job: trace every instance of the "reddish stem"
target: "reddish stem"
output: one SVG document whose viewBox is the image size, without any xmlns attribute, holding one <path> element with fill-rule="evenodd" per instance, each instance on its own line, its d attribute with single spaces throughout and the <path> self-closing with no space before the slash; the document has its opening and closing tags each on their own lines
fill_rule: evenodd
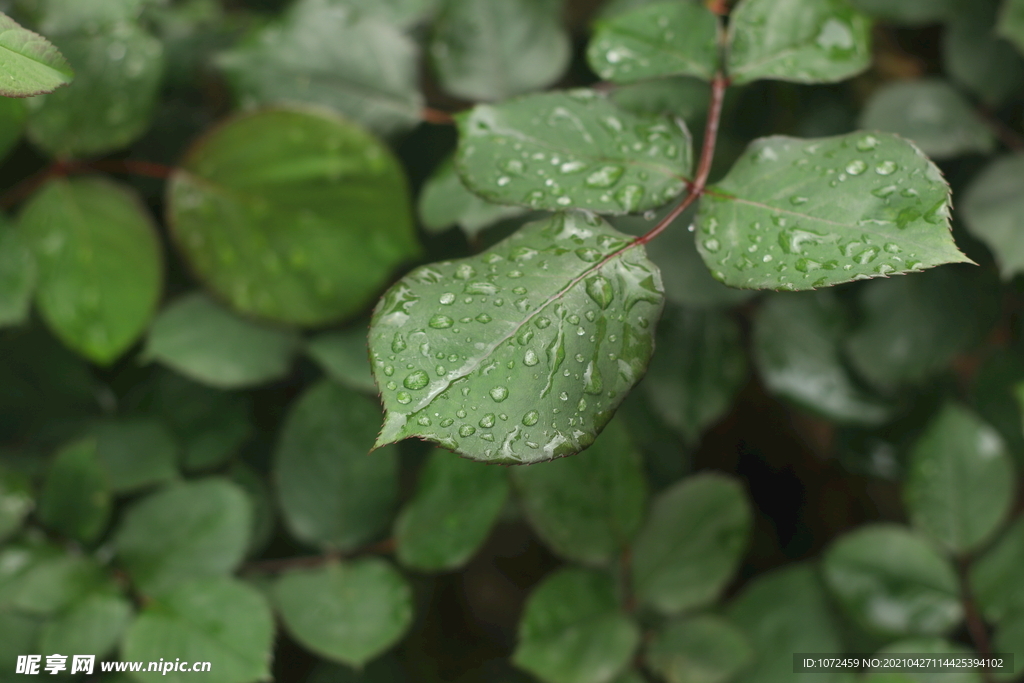
<svg viewBox="0 0 1024 683">
<path fill-rule="evenodd" d="M 386 555 L 395 552 L 396 542 L 394 538 L 389 538 L 347 554 L 335 553 L 328 553 L 321 555 L 284 558 L 256 561 L 248 563 L 243 567 L 243 571 L 251 571 L 263 573 L 277 573 L 296 568 L 308 568 L 320 566 L 329 562 L 371 555 Z"/>
<path fill-rule="evenodd" d="M 436 109 L 426 107 L 421 110 L 421 116 L 423 120 L 429 123 L 440 125 L 454 125 L 455 122 L 453 118 L 449 113 Z"/>
<path fill-rule="evenodd" d="M 49 166 L 17 184 L 0 197 L 0 209 L 10 209 L 29 197 L 45 183 L 54 178 L 94 171 L 102 171 L 112 173 L 122 173 L 165 180 L 175 171 L 173 167 L 145 161 L 112 159 L 91 161 L 67 160 L 58 159 Z"/>
<path fill-rule="evenodd" d="M 964 608 L 965 619 L 969 633 L 981 657 L 987 659 L 992 655 L 991 645 L 983 618 L 978 609 L 972 593 L 969 581 L 969 561 L 961 558 L 958 562 L 961 600 Z M 991 683 L 992 679 L 990 668 L 986 667 L 981 671 L 983 680 L 987 683 Z"/>
</svg>

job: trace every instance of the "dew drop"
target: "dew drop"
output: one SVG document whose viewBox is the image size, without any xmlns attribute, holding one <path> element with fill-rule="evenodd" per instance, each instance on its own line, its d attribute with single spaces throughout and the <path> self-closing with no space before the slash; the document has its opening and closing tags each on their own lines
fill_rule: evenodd
<svg viewBox="0 0 1024 683">
<path fill-rule="evenodd" d="M 495 424 L 495 415 L 492 413 L 488 413 L 483 416 L 479 422 L 479 426 L 482 428 L 492 428 Z"/>
<path fill-rule="evenodd" d="M 613 186 L 617 183 L 624 173 L 624 168 L 614 165 L 605 165 L 588 175 L 584 182 L 587 187 L 596 188 L 608 188 Z"/>
<path fill-rule="evenodd" d="M 716 253 L 720 250 L 721 246 L 720 242 L 716 239 L 712 239 L 704 240 L 703 246 L 705 250 L 711 253 Z"/>
<path fill-rule="evenodd" d="M 548 327 L 551 323 L 549 318 L 543 316 L 539 316 L 534 322 L 535 326 L 540 329 L 544 329 Z"/>
<path fill-rule="evenodd" d="M 392 341 L 391 348 L 394 353 L 400 353 L 406 349 L 407 345 L 403 335 L 396 332 L 394 336 Z"/>
<path fill-rule="evenodd" d="M 587 163 L 577 160 L 573 160 L 562 163 L 558 170 L 565 175 L 570 175 L 578 173 L 582 171 L 587 167 Z"/>
<path fill-rule="evenodd" d="M 450 305 L 454 303 L 456 296 L 452 293 L 443 293 L 439 299 L 439 303 L 443 305 Z"/>
<path fill-rule="evenodd" d="M 534 336 L 533 330 L 527 328 L 522 330 L 521 330 L 517 336 L 517 340 L 519 344 L 524 346 L 530 342 Z"/>
<path fill-rule="evenodd" d="M 807 203 L 810 200 L 806 197 L 800 196 L 792 196 L 789 200 L 791 204 L 795 206 L 799 206 Z"/>
<path fill-rule="evenodd" d="M 429 378 L 426 372 L 421 370 L 412 373 L 403 380 L 403 385 L 408 389 L 415 390 L 419 390 L 425 387 L 429 382 Z"/>
<path fill-rule="evenodd" d="M 845 169 L 848 174 L 852 176 L 858 176 L 865 172 L 868 168 L 867 163 L 860 159 L 856 159 L 847 164 Z"/>
<path fill-rule="evenodd" d="M 489 394 L 494 401 L 499 403 L 503 401 L 508 397 L 509 393 L 507 388 L 499 385 L 493 388 L 489 392 Z"/>
<path fill-rule="evenodd" d="M 533 349 L 529 349 L 525 352 L 523 361 L 524 365 L 532 367 L 538 364 L 539 360 L 538 356 Z"/>
<path fill-rule="evenodd" d="M 431 426 L 431 420 L 426 416 L 421 416 L 417 421 L 418 424 L 422 426 Z"/>
<path fill-rule="evenodd" d="M 454 323 L 454 321 L 451 317 L 441 314 L 436 314 L 429 320 L 428 324 L 431 328 L 438 329 L 443 329 L 451 327 Z"/>
<path fill-rule="evenodd" d="M 440 426 L 446 428 L 451 426 L 454 422 L 455 421 L 451 418 L 445 418 L 440 421 Z"/>
<path fill-rule="evenodd" d="M 526 426 L 532 426 L 537 424 L 539 420 L 539 413 L 535 410 L 531 410 L 524 415 L 522 419 L 522 424 Z"/>
<path fill-rule="evenodd" d="M 898 188 L 894 185 L 883 186 L 872 191 L 872 195 L 881 198 L 886 198 L 890 196 L 896 192 Z"/>
<path fill-rule="evenodd" d="M 388 365 L 384 367 L 384 373 L 385 375 L 391 377 L 394 373 L 394 368 L 392 365 Z"/>
<path fill-rule="evenodd" d="M 491 317 L 485 313 L 482 313 L 475 317 L 476 321 L 484 324 L 488 323 L 492 321 Z"/>
<path fill-rule="evenodd" d="M 637 211 L 645 192 L 644 188 L 640 185 L 630 184 L 619 189 L 614 196 L 619 205 L 627 212 L 630 213 Z"/>
<path fill-rule="evenodd" d="M 459 408 L 461 409 L 457 410 L 456 414 L 458 418 L 462 419 L 466 417 L 468 413 L 465 409 Z"/>
<path fill-rule="evenodd" d="M 463 437 L 468 437 L 474 434 L 476 430 L 476 428 L 470 425 L 462 425 L 458 431 L 459 435 Z"/>
<path fill-rule="evenodd" d="M 607 309 L 614 299 L 614 293 L 610 282 L 602 276 L 598 275 L 586 279 L 585 290 L 589 297 L 603 309 Z"/>
<path fill-rule="evenodd" d="M 408 392 L 402 391 L 397 394 L 397 401 L 402 404 L 407 404 L 411 402 L 412 396 Z"/>
<path fill-rule="evenodd" d="M 597 249 L 586 247 L 582 247 L 574 251 L 576 252 L 577 257 L 586 262 L 594 262 L 599 261 L 602 257 L 602 252 Z"/>
<path fill-rule="evenodd" d="M 873 136 L 869 135 L 858 141 L 857 146 L 858 151 L 870 151 L 876 148 L 879 143 L 878 139 Z"/>
<path fill-rule="evenodd" d="M 880 163 L 876 166 L 875 171 L 878 175 L 885 176 L 891 175 L 893 173 L 898 169 L 898 165 L 895 162 L 886 160 Z"/>
</svg>

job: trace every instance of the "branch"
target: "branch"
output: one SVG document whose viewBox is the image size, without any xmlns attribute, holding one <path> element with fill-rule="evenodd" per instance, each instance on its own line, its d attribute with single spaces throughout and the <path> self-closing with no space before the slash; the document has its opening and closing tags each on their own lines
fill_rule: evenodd
<svg viewBox="0 0 1024 683">
<path fill-rule="evenodd" d="M 0 197 L 0 209 L 10 209 L 26 199 L 48 181 L 54 178 L 94 171 L 135 175 L 165 180 L 175 171 L 173 167 L 145 161 L 108 159 L 89 161 L 67 160 L 57 160 L 47 167 L 17 184 Z"/>
<path fill-rule="evenodd" d="M 960 591 L 967 627 L 972 640 L 979 653 L 983 659 L 988 659 L 992 652 L 986 626 L 974 599 L 968 579 L 969 563 L 968 559 L 960 559 L 957 564 L 960 583 Z M 982 679 L 987 683 L 992 683 L 991 670 L 987 666 L 982 669 Z"/>
<path fill-rule="evenodd" d="M 249 562 L 241 568 L 243 572 L 278 573 L 292 569 L 317 567 L 330 562 L 370 555 L 386 555 L 394 552 L 396 543 L 394 538 L 389 538 L 347 554 L 329 552 L 322 555 L 279 558 Z"/>
<path fill-rule="evenodd" d="M 451 114 L 444 111 L 428 107 L 426 107 L 421 110 L 421 117 L 423 121 L 434 124 L 441 125 L 454 125 L 455 122 Z"/>
<path fill-rule="evenodd" d="M 1016 152 L 1024 151 L 1024 137 L 1008 126 L 996 116 L 987 107 L 978 107 L 977 112 L 981 118 L 987 125 L 999 141 L 1010 150 Z"/>
</svg>

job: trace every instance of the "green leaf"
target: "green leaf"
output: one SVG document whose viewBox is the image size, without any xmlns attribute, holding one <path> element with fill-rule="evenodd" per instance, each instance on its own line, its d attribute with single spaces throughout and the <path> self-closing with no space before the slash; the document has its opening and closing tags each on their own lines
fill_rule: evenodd
<svg viewBox="0 0 1024 683">
<path fill-rule="evenodd" d="M 1024 652 L 1024 614 L 1017 614 L 1014 618 L 1003 622 L 995 631 L 992 647 L 994 652 L 1005 653 L 1019 653 Z M 1012 674 L 997 673 L 992 678 L 997 681 L 1009 681 L 1020 677 Z M 1015 666 L 1019 666 L 1019 662 L 1015 662 Z"/>
<path fill-rule="evenodd" d="M 674 77 L 623 85 L 614 89 L 609 96 L 612 102 L 624 110 L 643 116 L 656 116 L 667 115 L 684 119 L 691 128 L 706 115 L 710 99 L 710 89 L 706 83 L 695 78 L 683 77 Z"/>
<path fill-rule="evenodd" d="M 754 663 L 745 673 L 734 679 L 738 683 L 790 683 L 795 680 L 793 669 L 793 653 L 807 652 L 830 653 L 842 652 L 843 648 L 833 618 L 833 610 L 812 567 L 806 564 L 795 564 L 758 576 L 728 606 L 726 616 L 747 635 L 754 652 Z M 836 671 L 810 679 L 838 683 L 852 680 L 852 675 L 847 672 Z"/>
<path fill-rule="evenodd" d="M 480 105 L 457 118 L 461 138 L 455 164 L 466 187 L 491 202 L 557 211 L 572 207 L 608 214 L 636 213 L 655 208 L 681 194 L 692 167 L 691 139 L 685 124 L 665 118 L 639 116 L 620 109 L 591 89 L 531 95 L 496 105 Z"/>
<path fill-rule="evenodd" d="M 449 159 L 442 163 L 426 181 L 419 197 L 418 211 L 425 228 L 432 232 L 440 232 L 454 225 L 458 225 L 468 237 L 472 238 L 488 227 L 503 220 L 523 215 L 527 210 L 521 207 L 496 204 L 488 202 L 469 191 L 456 173 L 453 160 Z"/>
<path fill-rule="evenodd" d="M 890 638 L 914 635 L 940 635 L 952 629 L 963 618 L 956 575 L 950 562 L 942 557 L 923 539 L 904 527 L 893 524 L 866 525 L 840 538 L 826 552 L 823 563 L 823 574 L 827 585 L 847 614 L 868 631 Z"/>
<path fill-rule="evenodd" d="M 992 107 L 998 106 L 1024 88 L 1024 61 L 1011 44 L 996 35 L 994 26 L 998 0 L 985 0 L 977 3 L 963 4 L 948 23 L 943 34 L 943 69 L 959 84 L 977 95 L 986 104 Z"/>
<path fill-rule="evenodd" d="M 0 161 L 4 158 L 21 139 L 27 116 L 27 107 L 24 100 L 3 97 L 0 101 Z"/>
<path fill-rule="evenodd" d="M 849 5 L 846 0 L 744 0 L 731 15 L 729 25 L 728 71 L 734 85 L 762 79 L 767 79 L 806 83 L 824 83 L 841 81 L 859 73 L 869 66 L 871 59 L 869 19 Z"/>
<path fill-rule="evenodd" d="M 633 582 L 637 599 L 665 614 L 672 614 L 714 602 L 738 567 L 748 541 L 752 525 L 752 513 L 742 488 L 736 481 L 718 474 L 706 473 L 689 477 L 661 493 L 654 501 L 649 516 L 634 545 L 632 554 Z"/>
<path fill-rule="evenodd" d="M 575 453 L 590 445 L 626 394 L 643 374 L 652 350 L 653 327 L 662 311 L 662 289 L 657 269 L 646 259 L 643 248 L 595 217 L 572 213 L 530 224 L 489 250 L 471 258 L 434 264 L 415 270 L 390 289 L 375 309 L 370 336 L 371 361 L 387 414 L 377 447 L 416 435 L 473 459 L 507 463 L 537 462 Z M 485 416 L 493 416 L 493 427 L 479 427 Z"/>
<path fill-rule="evenodd" d="M 327 376 L 343 385 L 359 391 L 377 393 L 376 385 L 373 379 L 368 355 L 367 340 L 367 327 L 363 324 L 344 331 L 326 332 L 315 336 L 306 343 L 306 353 L 321 366 Z"/>
<path fill-rule="evenodd" d="M 998 623 L 1013 615 L 1024 613 L 1024 574 L 1019 570 L 1024 564 L 1024 517 L 1018 517 L 1010 527 L 1002 535 L 996 544 L 973 563 L 970 572 L 970 580 L 971 590 L 985 618 Z"/>
<path fill-rule="evenodd" d="M 917 441 L 911 454 L 904 491 L 904 497 L 913 525 L 952 552 L 961 555 L 978 547 L 990 537 L 1005 518 L 1013 503 L 1015 474 L 1012 462 L 998 433 L 967 410 L 954 404 L 947 404 Z"/>
<path fill-rule="evenodd" d="M 397 454 L 393 448 L 369 455 L 380 413 L 378 406 L 365 396 L 326 381 L 310 387 L 291 407 L 282 429 L 274 457 L 274 477 L 281 509 L 291 533 L 298 539 L 311 544 L 344 551 L 351 550 L 375 538 L 390 525 L 397 492 Z"/>
<path fill-rule="evenodd" d="M 28 319 L 30 304 L 36 286 L 37 270 L 35 258 L 22 233 L 0 215 L 0 327 L 21 325 Z M 1 108 L 5 100 L 0 100 Z"/>
<path fill-rule="evenodd" d="M 130 627 L 122 643 L 121 656 L 124 660 L 155 661 L 163 658 L 168 665 L 179 657 L 194 662 L 211 662 L 210 672 L 199 677 L 218 683 L 247 683 L 271 679 L 270 667 L 274 634 L 273 614 L 260 593 L 240 581 L 225 577 L 191 580 L 150 601 Z M 143 682 L 184 683 L 197 678 L 196 673 L 189 671 L 143 672 L 132 675 Z"/>
<path fill-rule="evenodd" d="M 747 363 L 738 325 L 726 314 L 713 311 L 692 311 L 671 306 L 666 312 L 659 326 L 656 345 L 658 352 L 653 355 L 649 372 L 643 384 L 654 408 L 667 423 L 679 432 L 687 443 L 696 443 L 704 430 L 725 415 L 747 378 Z"/>
<path fill-rule="evenodd" d="M 608 683 L 625 670 L 640 642 L 640 632 L 635 623 L 618 609 L 613 581 L 605 574 L 577 568 L 560 569 L 545 579 L 529 597 L 519 627 L 519 642 L 512 656 L 513 663 L 547 683 Z"/>
<path fill-rule="evenodd" d="M 195 293 L 180 298 L 162 311 L 151 326 L 144 354 L 199 382 L 224 389 L 249 387 L 279 379 L 289 372 L 293 355 L 298 346 L 298 337 L 289 331 L 265 326 L 239 317 L 219 306 L 203 294 Z"/>
<path fill-rule="evenodd" d="M 989 126 L 975 111 L 972 105 L 952 86 L 939 78 L 891 83 L 877 90 L 866 104 L 860 118 L 860 127 L 894 133 L 911 140 L 926 154 L 935 159 L 943 159 L 970 153 L 989 153 L 994 149 L 995 141 Z"/>
<path fill-rule="evenodd" d="M 329 107 L 379 134 L 392 135 L 412 128 L 420 121 L 423 98 L 418 89 L 417 45 L 398 28 L 362 10 L 383 3 L 326 2 L 322 0 L 305 0 L 295 4 L 282 20 L 268 25 L 243 44 L 219 56 L 217 63 L 226 73 L 245 106 L 279 103 L 305 103 Z M 339 167 L 347 174 L 349 164 L 360 165 L 354 158 Z"/>
<path fill-rule="evenodd" d="M 176 466 L 177 448 L 172 436 L 164 425 L 157 420 L 145 418 L 129 418 L 102 421 L 87 431 L 96 441 L 96 459 L 112 491 L 119 493 L 135 490 L 173 479 L 178 475 Z"/>
<path fill-rule="evenodd" d="M 568 34 L 560 24 L 562 0 L 446 0 L 434 24 L 429 50 L 440 84 L 448 93 L 469 100 L 498 100 L 544 88 L 557 80 L 569 65 L 571 54 L 571 44 Z"/>
<path fill-rule="evenodd" d="M 5 74 L 4 83 L 0 87 L 0 97 L 28 97 L 51 92 L 63 85 L 70 83 L 75 74 L 57 48 L 41 36 L 22 27 L 5 14 L 0 13 L 0 72 Z"/>
<path fill-rule="evenodd" d="M 970 262 L 954 245 L 949 223 L 950 191 L 938 168 L 910 143 L 890 134 L 853 133 L 842 136 L 812 140 L 775 136 L 754 141 L 726 177 L 703 196 L 698 217 L 698 249 L 714 276 L 729 286 L 759 289 L 801 290 L 928 268 L 945 263 Z"/>
<path fill-rule="evenodd" d="M 604 80 L 623 83 L 669 76 L 686 75 L 710 81 L 719 68 L 718 19 L 700 3 L 672 1 L 650 5 L 597 23 L 595 32 L 588 46 L 587 55 L 591 68 Z"/>
<path fill-rule="evenodd" d="M 361 128 L 323 111 L 276 109 L 236 117 L 207 135 L 190 151 L 168 185 L 168 218 L 179 248 L 196 273 L 216 293 L 238 311 L 287 323 L 316 325 L 348 317 L 365 307 L 390 277 L 395 266 L 418 255 L 403 169 L 385 146 Z"/>
<path fill-rule="evenodd" d="M 221 478 L 208 478 L 169 486 L 146 497 L 132 505 L 125 514 L 114 540 L 119 558 L 140 590 L 147 595 L 155 595 L 190 579 L 224 575 L 233 571 L 243 558 L 249 542 L 252 512 L 248 496 L 236 485 Z"/>
<path fill-rule="evenodd" d="M 6 541 L 7 538 L 20 528 L 25 518 L 35 508 L 35 501 L 29 480 L 25 476 L 0 465 L 0 542 Z"/>
<path fill-rule="evenodd" d="M 55 157 L 98 155 L 125 147 L 140 137 L 148 128 L 156 105 L 163 72 L 163 50 L 159 41 L 134 23 L 118 22 L 91 32 L 81 29 L 75 32 L 55 36 L 54 40 L 77 70 L 75 83 L 52 94 L 29 101 L 28 136 L 38 146 Z"/>
<path fill-rule="evenodd" d="M 1024 0 L 1004 0 L 996 28 L 998 34 L 1012 42 L 1020 52 L 1024 52 Z"/>
<path fill-rule="evenodd" d="M 975 658 L 981 657 L 978 653 L 970 648 L 958 643 L 941 638 L 913 638 L 899 641 L 882 648 L 877 654 L 883 657 L 902 654 L 941 655 Z M 984 683 L 981 675 L 976 671 L 937 672 L 927 673 L 913 671 L 905 675 L 913 683 Z M 876 683 L 876 678 L 870 676 L 869 681 Z"/>
<path fill-rule="evenodd" d="M 7 675 L 16 670 L 17 658 L 37 649 L 39 631 L 43 622 L 39 618 L 11 610 L 0 610 L 0 663 Z"/>
<path fill-rule="evenodd" d="M 401 575 L 383 560 L 372 558 L 346 563 L 333 562 L 317 568 L 292 570 L 281 576 L 274 586 L 273 592 L 276 605 L 287 630 L 302 645 L 318 655 L 359 668 L 394 645 L 411 625 L 413 614 L 412 591 Z"/>
<path fill-rule="evenodd" d="M 425 571 L 438 571 L 454 569 L 464 565 L 485 541 L 506 501 L 509 489 L 508 476 L 504 469 L 484 466 L 457 457 L 439 449 L 434 449 L 420 472 L 416 493 L 403 508 L 394 525 L 397 557 L 404 566 Z"/>
<path fill-rule="evenodd" d="M 87 31 L 117 23 L 138 19 L 146 6 L 162 4 L 165 0 L 37 0 L 32 3 L 39 12 L 38 24 L 43 34 L 50 35 L 79 31 Z"/>
<path fill-rule="evenodd" d="M 276 510 L 269 485 L 265 477 L 243 462 L 237 460 L 229 470 L 230 479 L 247 493 L 253 510 L 251 533 L 247 552 L 248 556 L 259 556 L 269 543 L 275 531 Z"/>
<path fill-rule="evenodd" d="M 657 631 L 646 652 L 646 658 L 651 668 L 669 683 L 726 683 L 749 664 L 753 657 L 753 652 L 746 636 L 726 620 L 713 614 L 682 618 L 671 622 Z"/>
<path fill-rule="evenodd" d="M 862 11 L 885 21 L 901 24 L 917 25 L 943 21 L 952 15 L 957 5 L 957 0 L 848 0 L 850 4 Z"/>
<path fill-rule="evenodd" d="M 379 0 L 373 3 L 365 3 L 360 0 L 305 0 L 308 4 L 324 3 L 328 5 L 335 4 L 346 4 L 363 13 L 380 19 L 404 29 L 410 29 L 430 18 L 434 13 L 440 0 Z"/>
<path fill-rule="evenodd" d="M 1002 156 L 991 163 L 976 176 L 961 198 L 960 211 L 969 230 L 992 250 L 1004 279 L 1009 279 L 1019 272 L 1024 272 L 1024 236 L 1018 228 L 1024 218 L 1024 197 L 1019 190 L 1024 178 L 1024 153 L 1010 156 Z"/>
<path fill-rule="evenodd" d="M 19 557 L 15 554 L 7 558 L 16 562 L 33 563 L 26 567 L 13 593 L 13 606 L 27 613 L 50 616 L 63 611 L 104 584 L 108 581 L 101 567 L 91 558 L 65 553 L 52 554 L 43 551 L 30 558 Z"/>
<path fill-rule="evenodd" d="M 85 439 L 65 446 L 56 456 L 50 467 L 40 496 L 39 517 L 45 525 L 56 531 L 86 543 L 96 540 L 105 528 L 110 516 L 112 504 L 110 488 L 103 470 L 98 461 L 95 439 Z"/>
<path fill-rule="evenodd" d="M 38 580 L 46 574 L 43 568 L 55 562 L 64 564 L 69 556 L 64 554 L 57 548 L 46 543 L 41 538 L 30 536 L 23 536 L 21 540 L 5 543 L 0 550 L 0 614 L 9 608 L 24 609 L 27 579 Z M 30 603 L 30 611 L 48 613 L 56 609 L 48 604 L 43 610 L 33 609 Z M 58 592 L 52 586 L 43 593 L 51 597 Z M 77 564 L 79 558 L 73 558 Z M 61 600 L 70 599 L 62 597 Z M 23 605 L 18 605 L 19 600 Z"/>
<path fill-rule="evenodd" d="M 162 263 L 161 248 L 152 219 L 135 193 L 107 180 L 96 177 L 52 181 L 34 196 L 21 213 L 19 228 L 33 248 L 38 264 L 38 286 L 35 300 L 40 313 L 57 336 L 72 349 L 99 364 L 110 364 L 134 343 L 148 324 L 160 297 L 162 286 Z"/>
<path fill-rule="evenodd" d="M 607 564 L 628 545 L 640 527 L 646 507 L 647 489 L 642 460 L 623 423 L 617 420 L 610 423 L 590 448 L 576 457 L 558 460 L 540 467 L 516 468 L 512 474 L 526 518 L 539 537 L 556 553 L 570 560 L 587 564 Z"/>
<path fill-rule="evenodd" d="M 91 654 L 102 659 L 113 650 L 130 621 L 133 611 L 131 603 L 121 595 L 107 591 L 94 592 L 80 599 L 67 610 L 45 624 L 40 634 L 39 648 L 45 652 L 58 653 Z"/>
<path fill-rule="evenodd" d="M 804 294 L 771 296 L 757 312 L 754 329 L 754 355 L 762 381 L 770 391 L 837 422 L 851 424 L 877 425 L 883 423 L 891 416 L 894 406 L 871 394 L 855 381 L 846 366 L 842 352 L 842 342 L 849 333 L 851 325 L 847 311 L 833 292 L 824 291 Z"/>
</svg>

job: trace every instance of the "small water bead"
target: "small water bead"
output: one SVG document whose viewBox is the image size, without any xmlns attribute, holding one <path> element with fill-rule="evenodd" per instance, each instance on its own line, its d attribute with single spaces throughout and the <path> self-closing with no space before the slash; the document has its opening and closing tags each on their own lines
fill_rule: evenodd
<svg viewBox="0 0 1024 683">
<path fill-rule="evenodd" d="M 428 324 L 431 328 L 438 329 L 444 329 L 452 327 L 454 321 L 451 317 L 441 314 L 436 314 L 430 318 Z"/>
<path fill-rule="evenodd" d="M 419 370 L 412 373 L 403 380 L 403 384 L 407 389 L 416 390 L 424 389 L 429 383 L 429 376 L 425 371 Z"/>
<path fill-rule="evenodd" d="M 450 418 L 445 418 L 440 421 L 440 426 L 445 428 L 450 427 L 453 423 L 454 425 L 454 419 Z"/>
<path fill-rule="evenodd" d="M 585 314 L 586 319 L 591 322 L 595 321 L 596 317 L 596 313 L 594 311 L 590 311 L 588 310 Z"/>
<path fill-rule="evenodd" d="M 513 293 L 517 295 L 523 295 L 528 293 L 528 292 L 527 288 L 520 286 L 518 286 L 512 289 Z"/>
<path fill-rule="evenodd" d="M 879 141 L 875 136 L 868 135 L 858 141 L 856 146 L 858 150 L 864 152 L 873 150 L 879 145 Z"/>
<path fill-rule="evenodd" d="M 876 174 L 883 176 L 887 176 L 890 175 L 898 170 L 898 166 L 895 162 L 886 160 L 878 164 L 875 169 Z"/>
<path fill-rule="evenodd" d="M 464 409 L 459 408 L 461 409 L 457 410 L 456 414 L 458 418 L 463 419 L 467 416 L 467 411 Z"/>
<path fill-rule="evenodd" d="M 479 422 L 479 426 L 482 428 L 492 428 L 495 424 L 495 415 L 492 413 L 488 413 L 483 416 Z"/>
<path fill-rule="evenodd" d="M 809 201 L 809 198 L 801 196 L 792 196 L 789 200 L 791 204 L 795 206 L 799 206 L 805 204 Z"/>
<path fill-rule="evenodd" d="M 526 426 L 531 426 L 536 425 L 539 421 L 539 413 L 535 410 L 531 410 L 524 415 L 522 419 L 522 424 Z"/>
<path fill-rule="evenodd" d="M 540 329 L 544 329 L 548 327 L 551 323 L 549 318 L 543 316 L 539 316 L 534 322 L 535 326 Z"/>
<path fill-rule="evenodd" d="M 447 372 L 445 367 L 438 364 L 435 368 L 435 373 L 439 376 L 444 376 Z"/>
<path fill-rule="evenodd" d="M 860 159 L 856 159 L 847 164 L 845 169 L 848 174 L 852 176 L 856 176 L 860 175 L 866 171 L 868 167 L 867 163 Z"/>
<path fill-rule="evenodd" d="M 393 375 L 395 370 L 393 366 L 392 365 L 388 365 L 384 367 L 384 374 L 389 377 Z"/>
<path fill-rule="evenodd" d="M 407 392 L 402 391 L 397 394 L 397 401 L 402 404 L 407 404 L 411 402 L 412 396 Z"/>
<path fill-rule="evenodd" d="M 443 305 L 450 305 L 454 303 L 455 299 L 455 294 L 449 292 L 447 293 L 443 293 L 439 299 L 439 303 Z"/>
<path fill-rule="evenodd" d="M 508 173 L 516 175 L 520 175 L 524 173 L 526 169 L 525 165 L 521 160 L 515 159 L 508 159 L 499 166 L 500 169 Z"/>
<path fill-rule="evenodd" d="M 703 246 L 705 250 L 711 253 L 716 253 L 720 250 L 721 246 L 720 242 L 716 239 L 708 239 L 703 242 Z"/>
<path fill-rule="evenodd" d="M 534 334 L 533 330 L 527 328 L 520 331 L 517 337 L 518 344 L 526 346 L 533 338 Z"/>
<path fill-rule="evenodd" d="M 894 185 L 890 185 L 882 187 L 872 190 L 872 195 L 881 198 L 887 198 L 896 192 L 898 188 Z"/>
<path fill-rule="evenodd" d="M 422 416 L 417 419 L 417 423 L 422 426 L 430 426 L 431 422 L 430 418 L 426 416 Z"/>
<path fill-rule="evenodd" d="M 585 356 L 583 354 L 577 353 L 574 357 L 577 362 L 582 362 L 585 360 Z"/>
<path fill-rule="evenodd" d="M 492 321 L 491 317 L 485 313 L 482 313 L 475 317 L 476 321 L 484 324 L 488 323 Z"/>
<path fill-rule="evenodd" d="M 599 261 L 603 256 L 602 252 L 597 249 L 586 247 L 582 247 L 575 250 L 577 257 L 586 262 L 591 263 Z"/>
<path fill-rule="evenodd" d="M 605 165 L 588 175 L 584 182 L 586 186 L 599 189 L 612 187 L 618 182 L 624 173 L 624 167 L 613 165 Z"/>
<path fill-rule="evenodd" d="M 523 361 L 524 365 L 532 367 L 538 364 L 539 360 L 538 356 L 533 349 L 529 349 L 525 352 Z"/>
<path fill-rule="evenodd" d="M 879 250 L 875 247 L 868 247 L 855 255 L 854 260 L 859 264 L 864 265 L 873 261 L 878 256 Z"/>
<path fill-rule="evenodd" d="M 897 244 L 893 243 L 886 243 L 884 246 L 884 251 L 895 254 L 901 253 L 902 249 Z"/>
<path fill-rule="evenodd" d="M 494 401 L 499 403 L 503 401 L 508 397 L 509 393 L 508 389 L 503 386 L 496 386 L 489 391 L 489 394 Z"/>
<path fill-rule="evenodd" d="M 611 283 L 602 276 L 599 275 L 588 278 L 585 284 L 585 290 L 589 297 L 603 309 L 607 309 L 614 299 L 614 293 Z M 588 318 L 590 321 L 594 318 Z"/>
<path fill-rule="evenodd" d="M 396 390 L 398 385 L 393 381 L 389 381 L 386 385 L 387 389 L 392 391 Z"/>
<path fill-rule="evenodd" d="M 473 295 L 490 296 L 495 294 L 499 291 L 499 287 L 493 283 L 485 281 L 468 282 L 463 289 L 463 293 Z M 470 303 L 468 300 L 466 303 Z"/>
<path fill-rule="evenodd" d="M 459 435 L 463 437 L 468 437 L 472 435 L 476 432 L 476 428 L 470 425 L 462 425 L 458 431 Z"/>
<path fill-rule="evenodd" d="M 571 314 L 565 319 L 571 324 L 577 324 L 581 321 L 580 320 L 579 316 L 575 314 Z"/>
<path fill-rule="evenodd" d="M 637 211 L 640 205 L 645 192 L 644 188 L 640 185 L 630 184 L 619 189 L 614 196 L 616 200 L 619 204 L 626 212 L 631 213 Z"/>
</svg>

